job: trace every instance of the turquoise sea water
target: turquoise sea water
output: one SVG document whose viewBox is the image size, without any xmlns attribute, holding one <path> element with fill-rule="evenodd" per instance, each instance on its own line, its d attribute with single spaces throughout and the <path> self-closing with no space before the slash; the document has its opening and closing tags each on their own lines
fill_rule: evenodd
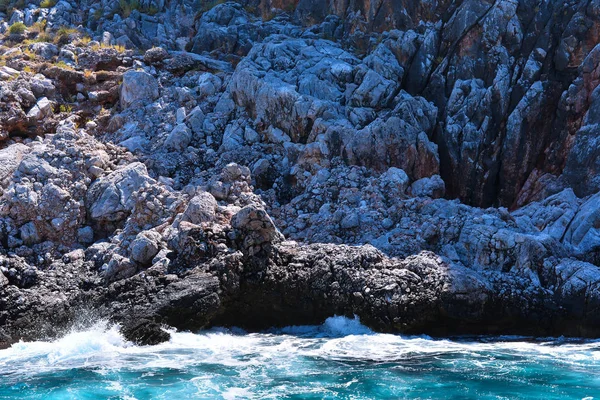
<svg viewBox="0 0 600 400">
<path fill-rule="evenodd" d="M 156 346 L 135 346 L 123 340 L 116 329 L 100 324 L 86 331 L 72 333 L 54 342 L 20 343 L 0 352 L 0 399 L 396 399 L 600 399 L 600 341 L 580 341 L 555 339 L 537 340 L 509 337 L 484 337 L 443 340 L 372 333 L 356 320 L 334 316 L 320 326 L 293 327 L 260 334 L 247 334 L 239 331 L 215 330 L 199 333 L 174 333 L 171 342 Z"/>
</svg>

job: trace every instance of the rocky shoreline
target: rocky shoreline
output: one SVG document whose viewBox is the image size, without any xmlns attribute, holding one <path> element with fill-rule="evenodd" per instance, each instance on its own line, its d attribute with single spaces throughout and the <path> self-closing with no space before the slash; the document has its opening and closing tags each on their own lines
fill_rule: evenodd
<svg viewBox="0 0 600 400">
<path fill-rule="evenodd" d="M 600 122 L 600 44 L 600 3 L 529 0 L 482 2 L 332 2 L 272 0 L 227 2 L 180 0 L 108 1 L 62 0 L 0 3 L 0 346 L 52 336 L 101 318 L 120 323 L 127 338 L 141 344 L 169 340 L 162 326 L 194 331 L 219 324 L 257 330 L 283 325 L 316 324 L 333 315 L 359 316 L 362 323 L 378 331 L 440 335 L 471 334 L 600 336 Z"/>
</svg>

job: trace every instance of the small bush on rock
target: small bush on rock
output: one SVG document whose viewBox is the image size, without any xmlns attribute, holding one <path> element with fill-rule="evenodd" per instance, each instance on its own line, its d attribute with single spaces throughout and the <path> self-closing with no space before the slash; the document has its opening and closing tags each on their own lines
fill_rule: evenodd
<svg viewBox="0 0 600 400">
<path fill-rule="evenodd" d="M 197 0 L 194 6 L 198 11 L 199 13 L 203 13 L 208 11 L 217 6 L 218 5 L 225 3 L 225 0 L 210 0 L 206 1 L 202 0 Z"/>
<path fill-rule="evenodd" d="M 124 18 L 126 18 L 135 10 L 139 10 L 140 6 L 140 4 L 139 0 L 120 0 L 119 3 L 121 14 Z"/>
<path fill-rule="evenodd" d="M 70 28 L 65 26 L 61 26 L 56 33 L 54 40 L 53 40 L 55 44 L 66 44 L 72 41 L 76 37 L 79 32 L 76 28 Z"/>
<path fill-rule="evenodd" d="M 24 23 L 20 22 L 16 22 L 9 27 L 9 32 L 11 35 L 14 34 L 22 34 L 24 33 L 26 29 L 26 25 Z"/>
<path fill-rule="evenodd" d="M 58 0 L 44 0 L 40 3 L 40 7 L 43 8 L 50 8 L 56 5 L 57 1 Z"/>
</svg>

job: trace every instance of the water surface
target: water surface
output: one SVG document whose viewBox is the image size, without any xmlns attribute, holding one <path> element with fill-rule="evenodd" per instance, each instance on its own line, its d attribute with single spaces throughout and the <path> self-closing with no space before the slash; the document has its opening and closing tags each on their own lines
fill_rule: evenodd
<svg viewBox="0 0 600 400">
<path fill-rule="evenodd" d="M 235 330 L 213 330 L 196 334 L 173 332 L 171 341 L 157 346 L 135 346 L 125 341 L 115 328 L 100 324 L 86 331 L 73 333 L 53 342 L 18 343 L 0 353 L 0 399 L 372 399 L 376 398 L 429 399 L 600 399 L 600 341 L 581 341 L 561 339 L 538 339 L 507 337 L 484 337 L 444 340 L 373 333 L 357 321 L 335 316 L 319 326 L 292 327 L 259 334 L 249 334 Z"/>
</svg>

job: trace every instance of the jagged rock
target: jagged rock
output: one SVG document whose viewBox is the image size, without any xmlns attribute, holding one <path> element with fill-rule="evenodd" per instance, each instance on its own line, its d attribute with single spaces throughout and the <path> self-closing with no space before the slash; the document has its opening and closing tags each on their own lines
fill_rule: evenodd
<svg viewBox="0 0 600 400">
<path fill-rule="evenodd" d="M 596 266 L 584 262 L 572 260 L 562 260 L 555 268 L 557 280 L 556 282 L 557 292 L 564 298 L 569 300 L 565 302 L 565 307 L 575 316 L 579 318 L 588 318 L 597 323 L 598 319 L 594 312 L 600 302 L 600 293 L 597 288 L 600 281 L 600 269 Z M 585 302 L 585 306 L 581 307 L 581 302 Z"/>
<path fill-rule="evenodd" d="M 188 127 L 184 124 L 180 123 L 172 130 L 165 141 L 165 146 L 170 150 L 177 151 L 181 151 L 185 149 L 189 144 L 192 138 L 192 133 Z"/>
<path fill-rule="evenodd" d="M 587 201 L 582 204 L 577 213 L 569 223 L 564 234 L 564 240 L 572 245 L 576 249 L 579 254 L 592 258 L 596 254 L 597 256 L 600 251 L 600 193 L 590 197 Z"/>
<path fill-rule="evenodd" d="M 205 119 L 205 115 L 200 107 L 196 107 L 187 115 L 188 122 L 192 130 L 195 135 L 199 136 L 203 134 L 203 126 Z"/>
<path fill-rule="evenodd" d="M 598 152 L 599 140 L 598 129 L 600 122 L 600 89 L 596 87 L 590 97 L 590 105 L 582 122 L 581 128 L 577 131 L 574 144 L 569 153 L 564 170 L 564 176 L 569 183 L 576 191 L 578 195 L 588 195 L 600 190 L 600 155 Z"/>
<path fill-rule="evenodd" d="M 152 102 L 158 98 L 159 94 L 159 88 L 158 81 L 151 75 L 143 71 L 138 71 L 130 70 L 123 75 L 123 83 L 121 87 L 120 102 L 122 108 L 127 108 L 137 101 L 144 103 Z"/>
<path fill-rule="evenodd" d="M 20 164 L 22 160 L 24 155 L 30 151 L 29 147 L 19 143 L 16 143 L 5 148 L 0 150 L 0 182 L 6 182 L 16 170 Z"/>
<path fill-rule="evenodd" d="M 106 282 L 110 282 L 128 278 L 134 275 L 137 270 L 137 266 L 128 258 L 122 256 L 118 254 L 113 254 L 108 262 L 102 266 L 101 271 L 102 276 Z"/>
<path fill-rule="evenodd" d="M 253 33 L 250 29 L 249 23 L 251 18 L 241 5 L 231 2 L 218 5 L 202 15 L 196 24 L 196 35 L 192 42 L 192 52 L 200 54 L 206 51 L 210 51 L 217 49 L 225 53 L 234 54 L 242 54 L 248 51 L 252 44 L 251 37 Z"/>
<path fill-rule="evenodd" d="M 9 282 L 8 280 L 0 270 L 0 288 L 5 286 L 9 284 Z"/>
<path fill-rule="evenodd" d="M 121 327 L 120 332 L 126 340 L 141 346 L 150 346 L 159 344 L 170 340 L 171 336 L 169 333 L 162 329 L 161 325 L 146 319 L 135 319 L 128 322 Z"/>
<path fill-rule="evenodd" d="M 20 236 L 24 243 L 29 245 L 39 243 L 41 239 L 36 227 L 33 222 L 29 222 L 25 224 L 20 228 Z"/>
<path fill-rule="evenodd" d="M 48 98 L 44 97 L 39 99 L 35 105 L 31 108 L 27 114 L 27 117 L 36 120 L 40 120 L 49 116 L 52 112 L 52 104 Z"/>
<path fill-rule="evenodd" d="M 87 196 L 87 205 L 89 203 L 90 217 L 96 220 L 103 221 L 117 221 L 125 217 L 132 211 L 134 203 L 133 193 L 144 187 L 156 184 L 154 180 L 148 176 L 147 170 L 144 164 L 138 162 L 130 164 L 96 181 L 89 189 Z"/>
<path fill-rule="evenodd" d="M 196 224 L 211 222 L 213 222 L 216 214 L 217 202 L 211 193 L 202 192 L 193 197 L 190 201 L 183 215 L 183 220 Z"/>
<path fill-rule="evenodd" d="M 398 104 L 392 113 L 376 120 L 363 129 L 355 132 L 346 140 L 346 144 L 343 150 L 351 162 L 360 165 L 366 165 L 382 171 L 391 165 L 402 169 L 414 179 L 419 179 L 438 173 L 439 167 L 439 159 L 436 145 L 430 141 L 426 133 L 432 130 L 437 112 L 435 107 L 422 98 L 414 98 L 403 91 L 397 100 Z"/>
<path fill-rule="evenodd" d="M 151 231 L 145 231 L 139 233 L 130 245 L 131 259 L 143 265 L 147 265 L 159 253 L 161 237 L 157 232 Z"/>
<path fill-rule="evenodd" d="M 268 250 L 273 245 L 283 240 L 283 235 L 278 231 L 270 217 L 264 210 L 260 209 L 253 205 L 249 205 L 241 209 L 238 213 L 233 216 L 231 223 L 236 233 L 236 239 L 245 253 L 251 256 L 257 254 L 264 249 Z"/>
<path fill-rule="evenodd" d="M 54 43 L 6 41 L 0 71 L 0 160 L 0 238 L 6 250 L 0 256 L 0 343 L 67 330 L 81 304 L 132 328 L 131 340 L 166 341 L 159 324 L 197 330 L 210 325 L 238 325 L 259 329 L 281 324 L 319 323 L 332 314 L 357 314 L 369 327 L 390 332 L 598 335 L 597 293 L 600 252 L 598 225 L 598 115 L 600 73 L 599 16 L 595 2 L 489 1 L 440 2 L 279 0 L 256 2 L 226 2 L 196 16 L 191 2 L 142 1 L 141 7 L 156 7 L 156 16 L 135 9 L 126 19 L 117 14 L 114 0 L 75 9 L 75 2 L 62 0 L 48 10 L 17 6 L 11 17 L 30 26 L 46 21 L 50 30 L 77 26 L 77 33 L 62 29 Z M 146 51 L 144 57 L 117 45 Z M 280 231 L 300 243 L 284 242 Z"/>
</svg>

